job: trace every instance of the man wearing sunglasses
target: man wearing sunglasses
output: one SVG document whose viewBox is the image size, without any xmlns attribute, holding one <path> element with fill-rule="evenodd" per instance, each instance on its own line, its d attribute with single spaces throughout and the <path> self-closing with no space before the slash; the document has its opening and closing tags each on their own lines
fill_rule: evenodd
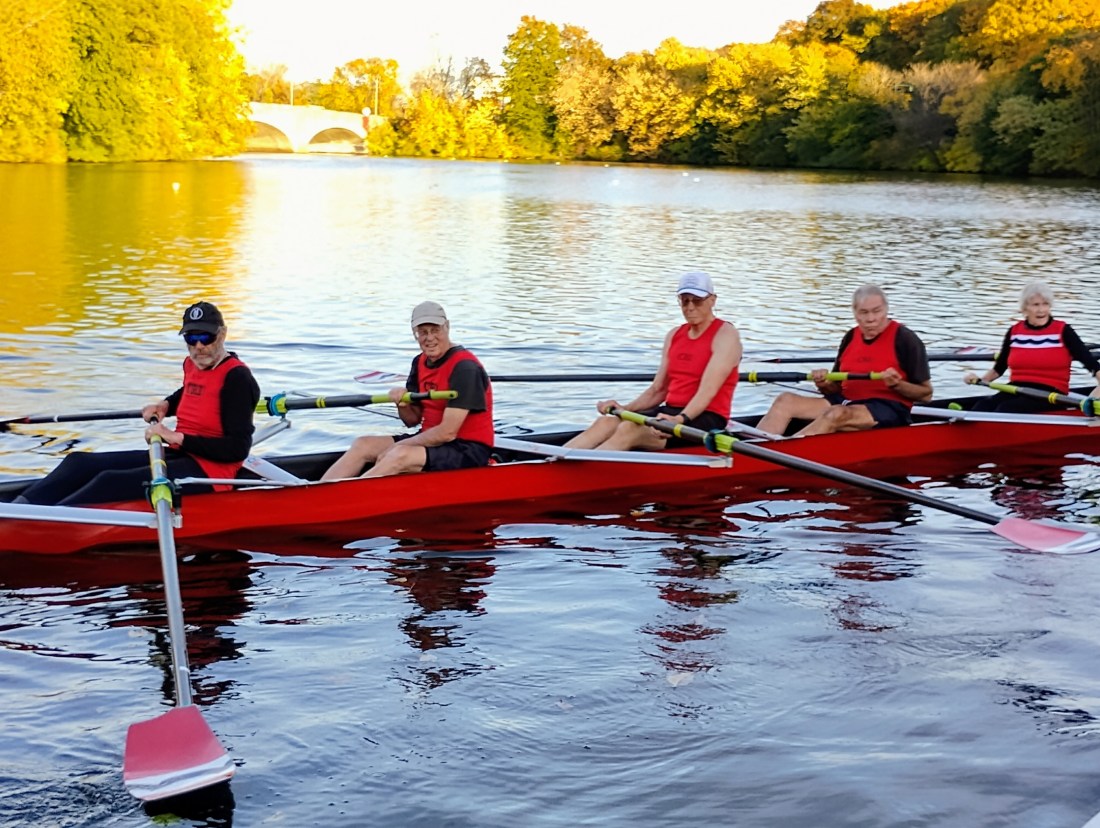
<svg viewBox="0 0 1100 828">
<path fill-rule="evenodd" d="M 658 370 L 650 386 L 624 407 L 612 399 L 600 401 L 596 406 L 601 415 L 606 415 L 613 408 L 621 408 L 705 430 L 724 429 L 729 419 L 742 351 L 739 333 L 734 325 L 715 316 L 714 309 L 717 297 L 711 277 L 702 271 L 682 274 L 676 292 L 685 323 L 666 334 Z M 565 444 L 570 447 L 621 450 L 637 449 L 658 450 L 669 445 L 667 434 L 648 427 L 624 421 L 612 416 L 601 416 L 584 431 Z"/>
<path fill-rule="evenodd" d="M 166 445 L 167 476 L 171 479 L 185 477 L 234 478 L 251 450 L 254 412 L 261 392 L 248 367 L 224 347 L 227 330 L 220 310 L 209 302 L 197 302 L 184 311 L 181 333 L 189 355 L 183 360 L 183 385 L 164 400 L 144 406 L 141 417 L 150 424 L 145 432 L 147 441 L 153 434 L 161 435 Z M 150 475 L 148 453 L 143 450 L 70 453 L 56 469 L 22 493 L 26 503 L 49 505 L 82 505 L 142 498 Z M 197 492 L 231 488 L 225 485 L 189 484 L 183 492 Z M 174 428 L 164 424 L 165 417 L 177 417 Z"/>
</svg>

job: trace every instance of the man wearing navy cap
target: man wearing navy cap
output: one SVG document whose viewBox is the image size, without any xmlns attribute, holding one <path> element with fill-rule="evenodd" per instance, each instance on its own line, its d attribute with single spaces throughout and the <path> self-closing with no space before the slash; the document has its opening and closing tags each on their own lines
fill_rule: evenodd
<svg viewBox="0 0 1100 828">
<path fill-rule="evenodd" d="M 189 353 L 183 362 L 183 385 L 163 400 L 144 406 L 141 417 L 150 424 L 145 433 L 147 440 L 157 433 L 166 443 L 167 476 L 172 479 L 183 477 L 232 478 L 239 471 L 251 448 L 253 429 L 252 418 L 261 392 L 248 367 L 224 347 L 227 329 L 218 307 L 206 301 L 195 303 L 184 312 L 180 332 Z M 58 467 L 23 493 L 26 502 L 45 505 L 80 505 L 140 499 L 151 474 L 146 450 L 133 451 L 69 453 Z M 189 484 L 183 491 L 197 492 L 231 488 L 223 484 Z M 176 416 L 175 427 L 169 427 L 163 420 Z"/>
</svg>

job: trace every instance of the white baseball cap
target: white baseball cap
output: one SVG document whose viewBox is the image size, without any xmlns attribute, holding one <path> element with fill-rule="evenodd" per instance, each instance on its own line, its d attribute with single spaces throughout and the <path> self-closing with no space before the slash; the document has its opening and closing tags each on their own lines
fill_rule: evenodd
<svg viewBox="0 0 1100 828">
<path fill-rule="evenodd" d="M 689 272 L 682 275 L 680 279 L 677 291 L 677 295 L 690 294 L 702 298 L 715 294 L 713 282 L 709 274 L 705 272 Z"/>
</svg>

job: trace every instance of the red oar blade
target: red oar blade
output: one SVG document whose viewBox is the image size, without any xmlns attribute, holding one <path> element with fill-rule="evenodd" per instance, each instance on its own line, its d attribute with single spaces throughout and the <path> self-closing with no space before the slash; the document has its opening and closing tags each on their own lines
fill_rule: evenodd
<svg viewBox="0 0 1100 828">
<path fill-rule="evenodd" d="M 133 724 L 128 730 L 125 748 L 123 773 L 125 786 L 132 795 L 144 801 L 158 800 L 200 789 L 230 779 L 236 767 L 209 727 L 198 708 L 193 705 L 178 707 L 153 719 Z"/>
<path fill-rule="evenodd" d="M 1036 551 L 1060 554 L 1079 554 L 1100 550 L 1100 533 L 1088 530 L 1079 530 L 1068 527 L 1009 517 L 1002 520 L 992 527 L 992 531 L 1022 546 Z"/>
</svg>

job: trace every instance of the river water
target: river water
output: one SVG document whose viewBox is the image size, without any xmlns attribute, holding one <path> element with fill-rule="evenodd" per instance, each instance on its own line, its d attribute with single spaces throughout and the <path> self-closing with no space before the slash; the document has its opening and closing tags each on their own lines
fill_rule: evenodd
<svg viewBox="0 0 1100 828">
<path fill-rule="evenodd" d="M 486 531 L 424 523 L 423 532 L 352 538 L 265 539 L 238 549 L 182 551 L 181 576 L 198 704 L 239 767 L 229 788 L 178 806 L 180 825 L 413 825 L 1078 826 L 1100 807 L 1100 651 L 1095 634 L 1100 555 L 1058 557 L 1023 554 L 980 524 L 858 491 L 799 479 L 787 485 L 568 511 L 537 523 L 503 522 Z M 346 394 L 370 390 L 352 378 L 369 369 L 403 373 L 416 347 L 407 324 L 410 307 L 428 297 L 446 305 L 455 335 L 497 373 L 652 370 L 664 333 L 680 319 L 673 289 L 680 271 L 705 268 L 716 278 L 719 313 L 738 324 L 749 356 L 834 347 L 850 322 L 850 291 L 866 280 L 886 287 L 894 313 L 936 349 L 998 346 L 1026 279 L 1045 278 L 1056 288 L 1055 314 L 1072 322 L 1086 341 L 1100 342 L 1100 189 L 1073 184 L 813 173 L 465 163 L 364 158 L 255 156 L 211 163 L 0 168 L 0 416 L 135 408 L 176 388 L 183 352 L 176 332 L 181 309 L 198 298 L 217 302 L 227 317 L 232 343 L 268 393 Z M 160 713 L 171 700 L 157 555 L 155 548 L 57 557 L 0 556 L 1 825 L 142 826 L 164 818 L 127 795 L 119 771 L 127 725 Z M 1087 452 L 1042 465 L 1006 456 L 972 468 L 944 460 L 877 472 L 973 508 L 1025 517 L 1100 523 L 1100 467 Z M 43 473 L 66 451 L 140 446 L 140 425 L 125 421 L 17 428 L 0 436 L 0 477 Z M 595 399 L 633 396 L 637 386 L 497 384 L 499 429 L 556 428 L 587 422 Z M 358 432 L 395 429 L 383 410 L 306 412 L 266 446 L 273 454 L 340 448 Z M 966 362 L 935 362 L 937 393 L 960 393 Z M 762 412 L 776 387 L 743 385 L 734 408 Z"/>
</svg>

